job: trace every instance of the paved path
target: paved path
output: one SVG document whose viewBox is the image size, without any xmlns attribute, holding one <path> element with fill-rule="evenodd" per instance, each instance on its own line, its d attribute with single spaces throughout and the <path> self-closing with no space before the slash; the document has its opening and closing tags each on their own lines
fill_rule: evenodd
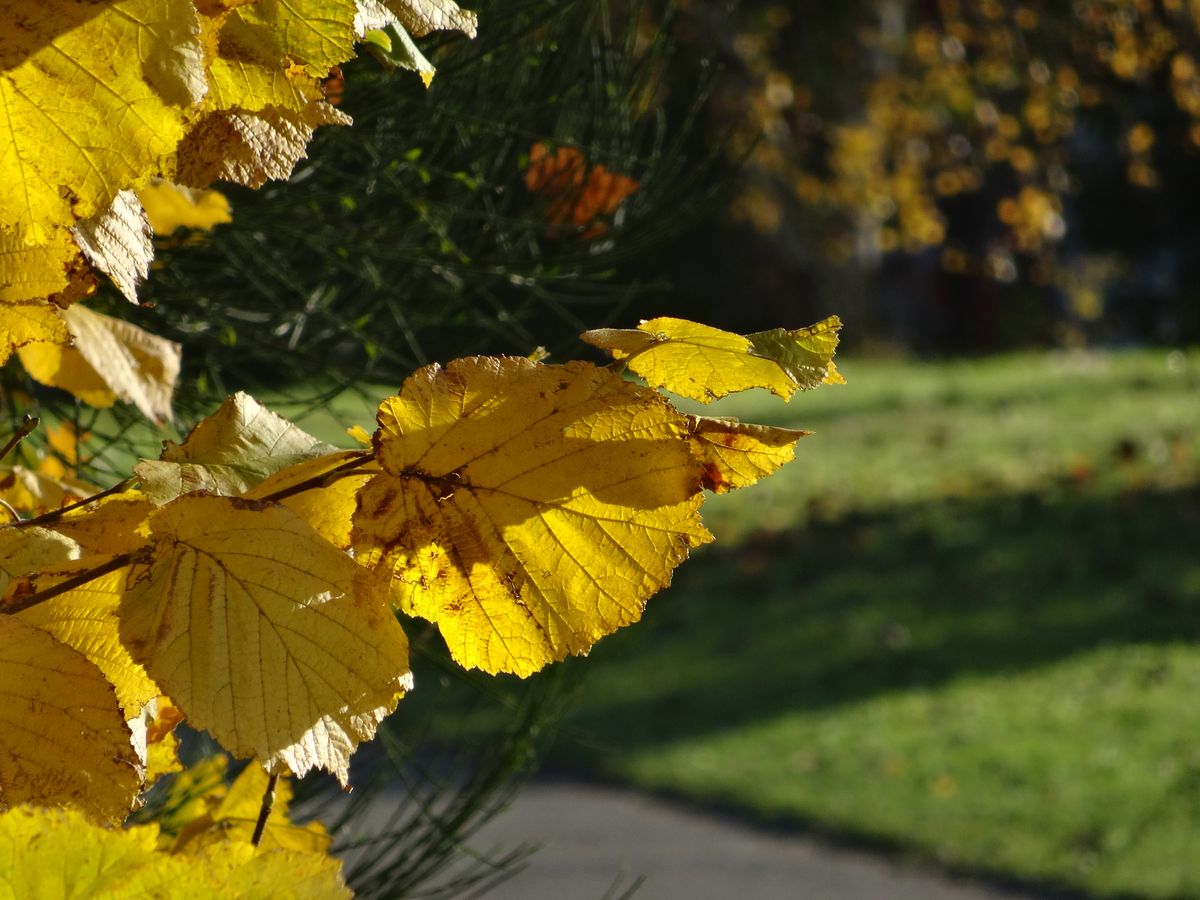
<svg viewBox="0 0 1200 900">
<path fill-rule="evenodd" d="M 639 874 L 646 878 L 636 897 L 651 900 L 899 900 L 1033 900 L 1037 895 L 983 885 L 920 869 L 862 851 L 834 847 L 808 836 L 775 834 L 621 789 L 566 782 L 534 782 L 523 788 L 512 807 L 478 834 L 472 844 L 482 851 L 496 845 L 512 846 L 531 841 L 544 844 L 524 871 L 486 896 L 495 900 L 601 900 L 616 882 L 627 888 Z"/>
</svg>

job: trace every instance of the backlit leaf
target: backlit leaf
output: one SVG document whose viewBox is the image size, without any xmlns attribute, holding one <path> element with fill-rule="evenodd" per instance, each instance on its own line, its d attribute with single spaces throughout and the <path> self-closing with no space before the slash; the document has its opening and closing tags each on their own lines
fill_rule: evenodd
<svg viewBox="0 0 1200 900">
<path fill-rule="evenodd" d="M 80 653 L 97 666 L 116 691 L 117 699 L 127 720 L 140 716 L 144 706 L 160 694 L 159 689 L 147 675 L 143 667 L 134 661 L 120 640 L 118 628 L 118 609 L 128 569 L 121 569 L 101 576 L 69 591 L 17 613 L 17 618 L 46 632 Z M 83 558 L 71 566 L 61 566 L 32 579 L 32 589 L 42 590 L 90 569 L 106 559 Z"/>
<path fill-rule="evenodd" d="M 256 487 L 242 495 L 249 499 L 267 499 L 272 495 L 324 477 L 319 490 L 308 490 L 283 498 L 279 502 L 290 509 L 330 542 L 341 549 L 348 549 L 351 543 L 352 518 L 356 508 L 358 491 L 380 468 L 373 462 L 354 468 L 352 473 L 333 479 L 330 473 L 363 458 L 363 454 L 355 451 L 343 451 L 296 463 L 272 475 Z"/>
<path fill-rule="evenodd" d="M 166 440 L 160 461 L 141 461 L 133 470 L 141 480 L 143 492 L 154 502 L 160 505 L 182 494 L 198 490 L 230 496 L 241 494 L 287 466 L 336 451 L 334 447 L 318 440 L 288 421 L 268 410 L 247 394 L 239 393 L 226 399 L 216 412 L 199 423 L 181 444 Z"/>
<path fill-rule="evenodd" d="M 689 431 L 693 452 L 703 463 L 702 483 L 705 488 L 716 493 L 723 493 L 752 484 L 794 459 L 794 444 L 809 432 L 739 422 L 731 419 L 689 416 Z"/>
<path fill-rule="evenodd" d="M 300 776 L 312 768 L 325 768 L 345 783 L 349 756 L 359 742 L 371 738 L 377 725 L 411 686 L 405 636 L 379 596 L 377 579 L 281 505 L 195 494 L 181 497 L 156 512 L 151 520 L 154 562 L 134 568 L 120 611 L 122 641 L 196 727 L 208 729 L 232 754 L 257 756 L 270 769 L 288 768 Z"/>
<path fill-rule="evenodd" d="M 832 360 L 837 345 L 840 320 L 835 316 L 809 327 L 793 330 L 776 329 L 744 336 L 679 319 L 658 318 L 642 322 L 636 330 L 600 329 L 584 332 L 581 339 L 608 351 L 651 385 L 705 403 L 732 393 L 758 387 L 765 388 L 787 400 L 798 390 L 808 390 L 824 383 L 844 383 Z"/>
<path fill-rule="evenodd" d="M 181 832 L 173 848 L 175 852 L 196 852 L 199 848 L 231 842 L 249 843 L 253 834 L 263 797 L 268 785 L 268 776 L 260 766 L 252 764 L 245 767 L 233 784 L 226 788 L 222 786 L 207 797 L 208 812 L 189 823 Z M 276 783 L 274 804 L 259 846 L 266 849 L 278 848 L 320 854 L 328 852 L 332 840 L 324 826 L 316 821 L 303 825 L 293 824 L 287 816 L 293 793 L 290 779 L 283 777 Z"/>
<path fill-rule="evenodd" d="M 586 363 L 544 367 L 522 358 L 474 358 L 421 369 L 379 407 L 376 458 L 384 470 L 362 489 L 355 523 L 354 544 L 367 560 L 382 557 L 395 574 L 398 602 L 406 611 L 437 623 L 456 659 L 465 666 L 527 675 L 566 655 L 586 653 L 600 637 L 640 618 L 646 598 L 666 585 L 689 549 L 712 539 L 698 518 L 700 468 L 687 449 L 685 420 L 658 395 Z"/>
<path fill-rule="evenodd" d="M 170 898 L 174 900 L 210 900 L 216 896 L 249 900 L 347 900 L 352 896 L 341 879 L 340 864 L 334 857 L 280 850 L 258 851 L 248 844 L 206 848 L 196 855 L 170 855 L 158 850 L 158 828 L 152 825 L 123 829 L 99 828 L 75 811 L 19 807 L 0 814 L 0 845 L 8 850 L 0 855 L 0 899 L 15 900 L 30 898 L 93 898 L 97 900 L 124 898 Z"/>
<path fill-rule="evenodd" d="M 0 527 L 0 596 L 6 593 L 14 580 L 37 570 L 63 564 L 80 557 L 79 546 L 71 539 L 48 529 L 33 526 L 29 527 Z"/>
<path fill-rule="evenodd" d="M 137 194 L 131 190 L 123 190 L 116 195 L 108 207 L 91 217 L 80 222 L 72 229 L 72 233 L 85 256 L 92 265 L 107 274 L 126 298 L 132 302 L 137 303 L 137 286 L 146 278 L 154 254 L 150 224 Z"/>
<path fill-rule="evenodd" d="M 0 616 L 0 683 L 6 687 L 0 697 L 0 799 L 6 806 L 27 803 L 46 805 L 71 804 L 99 821 L 121 821 L 129 812 L 144 776 L 114 690 L 93 663 L 49 634 L 13 616 Z"/>
<path fill-rule="evenodd" d="M 23 365 L 33 378 L 43 384 L 65 390 L 92 406 L 109 408 L 119 399 L 132 403 L 144 414 L 157 422 L 172 418 L 171 403 L 174 385 L 180 371 L 181 349 L 177 343 L 155 336 L 128 322 L 98 313 L 77 304 L 62 312 L 73 338 L 72 347 L 43 342 L 22 347 L 18 352 Z"/>
<path fill-rule="evenodd" d="M 216 190 L 196 190 L 161 179 L 154 179 L 137 193 L 155 234 L 161 236 L 169 235 L 181 227 L 209 231 L 217 225 L 232 221 L 230 205 L 225 195 Z"/>
<path fill-rule="evenodd" d="M 57 518 L 50 527 L 56 532 L 75 540 L 88 554 L 100 556 L 115 556 L 133 551 L 147 544 L 149 540 L 148 518 L 155 506 L 139 491 L 132 490 L 104 497 L 84 507 L 70 511 Z"/>
<path fill-rule="evenodd" d="M 422 37 L 433 31 L 442 30 L 457 30 L 472 38 L 476 36 L 477 18 L 476 13 L 462 9 L 452 0 L 384 0 L 385 5 L 394 13 L 407 31 L 414 37 Z"/>
</svg>

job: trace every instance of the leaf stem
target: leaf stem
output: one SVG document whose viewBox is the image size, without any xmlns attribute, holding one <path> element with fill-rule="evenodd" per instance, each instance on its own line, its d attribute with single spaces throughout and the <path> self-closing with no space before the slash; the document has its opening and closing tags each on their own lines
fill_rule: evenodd
<svg viewBox="0 0 1200 900">
<path fill-rule="evenodd" d="M 309 490 L 326 487 L 342 477 L 352 474 L 353 470 L 373 462 L 375 458 L 373 451 L 364 451 L 345 462 L 323 473 L 266 495 L 257 499 L 269 501 L 278 501 Z"/>
<path fill-rule="evenodd" d="M 3 446 L 0 450 L 0 461 L 9 455 L 24 438 L 31 434 L 38 426 L 41 420 L 36 416 L 26 414 L 23 418 L 22 423 L 17 430 Z"/>
<path fill-rule="evenodd" d="M 280 777 L 278 773 L 272 773 L 269 777 L 268 783 L 263 796 L 257 821 L 251 839 L 251 843 L 254 847 L 258 847 L 263 837 L 268 819 L 275 803 L 277 783 Z"/>
<path fill-rule="evenodd" d="M 143 551 L 134 551 L 116 556 L 104 563 L 66 579 L 51 587 L 22 597 L 18 597 L 0 607 L 0 614 L 10 615 L 18 613 L 58 596 L 132 563 L 143 557 Z"/>
<path fill-rule="evenodd" d="M 11 523 L 12 527 L 26 527 L 40 525 L 57 520 L 67 513 L 97 501 L 111 495 L 124 491 L 132 484 L 135 479 L 131 477 L 91 496 L 37 517 Z"/>
</svg>

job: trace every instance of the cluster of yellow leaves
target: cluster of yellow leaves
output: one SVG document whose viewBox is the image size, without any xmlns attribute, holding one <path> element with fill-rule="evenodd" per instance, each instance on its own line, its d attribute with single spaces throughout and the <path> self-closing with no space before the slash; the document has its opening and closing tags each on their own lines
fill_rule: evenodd
<svg viewBox="0 0 1200 900">
<path fill-rule="evenodd" d="M 101 407 L 125 399 L 157 421 L 170 417 L 170 394 L 179 363 L 179 347 L 133 326 L 71 305 L 94 291 L 93 269 L 105 273 L 132 302 L 153 258 L 152 232 L 167 233 L 178 226 L 208 227 L 229 217 L 222 197 L 203 190 L 217 180 L 252 186 L 289 176 L 317 126 L 351 121 L 326 100 L 321 82 L 336 65 L 353 57 L 355 42 L 383 28 L 418 37 L 436 29 L 454 28 L 473 36 L 476 18 L 449 0 L 126 0 L 86 4 L 71 0 L 19 0 L 9 5 L 0 47 L 0 202 L 0 364 L 18 349 L 31 376 Z"/>
<path fill-rule="evenodd" d="M 179 443 L 167 442 L 159 459 L 140 462 L 130 482 L 85 504 L 0 527 L 0 669 L 14 689 L 0 700 L 0 796 L 6 804 L 70 804 L 100 822 L 124 819 L 147 779 L 171 768 L 168 734 L 180 717 L 211 733 L 231 754 L 258 759 L 263 766 L 176 829 L 176 849 L 245 830 L 246 811 L 266 774 L 325 769 L 346 783 L 350 755 L 413 686 L 405 635 L 393 610 L 435 622 L 462 666 L 526 676 L 570 654 L 585 654 L 603 636 L 640 618 L 647 599 L 665 586 L 690 549 L 712 540 L 699 515 L 705 492 L 749 486 L 790 460 L 802 432 L 681 414 L 652 386 L 704 401 L 760 386 L 783 396 L 842 379 L 832 361 L 840 322 L 742 336 L 676 319 L 659 318 L 631 330 L 601 329 L 583 336 L 615 357 L 609 368 L 582 362 L 554 365 L 507 357 L 472 357 L 421 369 L 380 405 L 368 448 L 345 451 L 323 444 L 243 395 L 234 396 Z M 625 370 L 643 376 L 651 388 L 623 377 Z M 320 844 L 320 834 L 295 839 Z"/>
<path fill-rule="evenodd" d="M 768 7 L 766 18 L 733 40 L 749 82 L 737 88 L 749 102 L 736 104 L 747 113 L 732 123 L 731 153 L 748 156 L 753 177 L 734 203 L 734 213 L 764 232 L 776 232 L 786 217 L 777 186 L 782 184 L 804 207 L 845 224 L 826 230 L 825 252 L 839 262 L 861 253 L 920 252 L 947 240 L 946 201 L 1000 182 L 1015 185 L 995 206 L 995 228 L 982 247 L 948 247 L 942 261 L 947 269 L 1009 280 L 1015 277 L 1014 254 L 1024 254 L 1038 261 L 1030 274 L 1049 278 L 1053 251 L 1066 234 L 1063 197 L 1072 187 L 1070 143 L 1084 110 L 1101 105 L 1107 92 L 1124 91 L 1131 82 L 1144 91 L 1165 83 L 1176 105 L 1192 123 L 1187 140 L 1200 147 L 1200 68 L 1194 50 L 1200 31 L 1200 6 L 1184 0 L 1084 0 L 1057 8 L 1031 3 L 991 0 L 946 0 L 924 6 L 908 4 L 887 16 L 865 11 L 855 36 L 870 67 L 863 70 L 856 101 L 848 105 L 840 91 L 842 112 L 820 107 L 787 42 L 779 37 L 792 16 L 783 6 Z M 1155 136 L 1148 123 L 1133 121 L 1114 152 L 1125 157 L 1128 181 L 1147 190 L 1162 185 L 1154 160 Z"/>
</svg>

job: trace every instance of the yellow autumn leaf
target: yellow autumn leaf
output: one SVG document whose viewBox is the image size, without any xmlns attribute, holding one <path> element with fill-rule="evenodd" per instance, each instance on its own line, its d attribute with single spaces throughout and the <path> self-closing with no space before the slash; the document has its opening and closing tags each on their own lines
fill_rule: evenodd
<svg viewBox="0 0 1200 900">
<path fill-rule="evenodd" d="M 181 831 L 173 848 L 174 852 L 197 852 L 200 848 L 232 842 L 250 843 L 254 831 L 269 777 L 260 766 L 250 763 L 227 789 L 222 785 L 206 798 L 210 811 L 191 822 Z M 265 849 L 277 848 L 319 854 L 327 853 L 332 843 L 329 833 L 321 823 L 315 821 L 302 825 L 294 824 L 287 818 L 293 792 L 290 780 L 285 777 L 277 781 L 273 807 L 259 845 Z"/>
<path fill-rule="evenodd" d="M 394 13 L 407 32 L 414 37 L 422 37 L 433 31 L 442 30 L 458 30 L 470 38 L 475 38 L 477 26 L 477 17 L 475 13 L 461 8 L 452 0 L 383 0 L 385 6 Z"/>
<path fill-rule="evenodd" d="M 346 783 L 348 758 L 359 742 L 371 738 L 377 725 L 411 686 L 405 635 L 380 597 L 377 577 L 331 545 L 283 505 L 191 493 L 167 504 L 150 517 L 154 561 L 134 567 L 120 610 L 122 642 L 196 727 L 206 729 L 233 755 L 255 755 L 269 768 L 303 774 L 313 768 L 324 768 Z"/>
<path fill-rule="evenodd" d="M 74 305 L 63 312 L 73 339 L 73 347 L 50 343 L 38 343 L 19 348 L 18 354 L 28 373 L 40 383 L 65 390 L 92 406 L 109 408 L 119 399 L 132 403 L 144 414 L 156 421 L 170 420 L 173 389 L 180 370 L 181 350 L 178 344 L 153 335 L 127 322 L 95 312 L 79 305 Z"/>
<path fill-rule="evenodd" d="M 356 508 L 358 491 L 380 468 L 372 460 L 364 465 L 355 465 L 352 471 L 335 479 L 331 474 L 364 459 L 361 452 L 343 451 L 296 463 L 272 475 L 256 487 L 242 495 L 249 499 L 265 499 L 317 480 L 321 489 L 306 490 L 281 498 L 279 502 L 293 511 L 332 544 L 341 549 L 349 549 L 351 542 L 352 518 Z"/>
<path fill-rule="evenodd" d="M 583 333 L 582 340 L 606 350 L 654 387 L 706 403 L 735 392 L 762 387 L 788 400 L 799 390 L 807 390 L 824 383 L 844 383 L 832 360 L 837 345 L 840 320 L 835 316 L 807 328 L 792 330 L 776 329 L 744 336 L 680 319 L 658 318 L 642 322 L 637 329 L 598 329 Z"/>
<path fill-rule="evenodd" d="M 201 57 L 198 22 L 193 6 L 162 0 L 123 0 L 97 5 L 82 5 L 70 0 L 19 0 L 9 6 L 10 23 L 0 47 L 0 176 L 7 189 L 0 194 L 0 228 L 16 229 L 28 243 L 42 243 L 39 235 L 70 227 L 108 207 L 120 190 L 140 185 L 174 149 L 184 132 L 184 105 L 196 99 L 195 68 Z M 70 203 L 59 190 L 59 184 L 71 187 Z"/>
<path fill-rule="evenodd" d="M 51 530 L 35 526 L 17 527 L 0 527 L 0 597 L 8 592 L 13 581 L 38 570 L 64 564 L 79 557 L 80 549 L 76 542 Z"/>
<path fill-rule="evenodd" d="M 351 896 L 341 877 L 339 861 L 331 857 L 278 850 L 258 852 L 249 844 L 206 849 L 196 856 L 174 856 L 157 850 L 158 829 L 153 825 L 122 829 L 100 828 L 73 810 L 37 809 L 23 806 L 0 813 L 0 845 L 11 849 L 0 856 L 0 900 L 83 898 L 91 900 L 132 900 L 136 898 L 170 898 L 174 900 L 210 900 L 216 896 L 249 900 L 348 900 Z"/>
<path fill-rule="evenodd" d="M 148 517 L 155 507 L 140 491 L 130 490 L 107 496 L 85 506 L 66 512 L 48 525 L 52 530 L 73 540 L 89 554 L 99 556 L 115 556 L 135 551 L 149 542 Z"/>
<path fill-rule="evenodd" d="M 657 394 L 584 362 L 544 367 L 522 358 L 474 358 L 421 369 L 379 407 L 376 458 L 384 470 L 361 489 L 353 542 L 363 559 L 381 559 L 394 573 L 398 602 L 404 610 L 437 623 L 455 659 L 465 666 L 525 676 L 569 654 L 585 654 L 600 637 L 640 618 L 646 598 L 665 586 L 689 549 L 712 539 L 699 520 L 700 470 L 687 448 L 687 421 Z"/>
<path fill-rule="evenodd" d="M 146 780 L 147 786 L 151 785 L 164 775 L 184 771 L 178 754 L 179 740 L 175 733 L 175 728 L 183 721 L 184 716 L 168 697 L 160 696 L 145 708 Z"/>
<path fill-rule="evenodd" d="M 219 191 L 211 189 L 203 190 L 194 189 L 156 178 L 140 190 L 138 195 L 154 233 L 160 236 L 169 235 L 180 228 L 211 230 L 217 225 L 232 222 L 230 203 L 227 197 Z"/>
<path fill-rule="evenodd" d="M 123 568 L 100 576 L 57 596 L 19 612 L 17 618 L 50 634 L 94 663 L 115 690 L 118 702 L 127 720 L 139 717 L 144 707 L 161 692 L 142 667 L 134 661 L 120 640 L 118 629 L 118 609 L 128 569 Z M 51 570 L 33 577 L 31 587 L 35 590 L 43 590 L 95 568 L 107 558 L 87 557 L 68 566 L 44 567 Z"/>
<path fill-rule="evenodd" d="M 128 814 L 143 780 L 143 771 L 131 742 L 131 732 L 124 719 L 114 690 L 94 664 L 49 634 L 13 616 L 0 616 L 0 683 L 6 687 L 0 697 L 0 800 L 6 807 L 24 803 L 47 805 L 70 804 L 98 821 L 119 822 Z"/>
<path fill-rule="evenodd" d="M 702 483 L 705 488 L 716 493 L 723 493 L 753 484 L 793 459 L 795 443 L 809 432 L 740 422 L 732 419 L 689 416 L 689 435 L 693 452 L 703 463 Z"/>
<path fill-rule="evenodd" d="M 84 499 L 98 492 L 99 488 L 73 478 L 61 478 L 34 471 L 19 465 L 0 465 L 0 499 L 20 512 L 35 515 L 58 509 L 65 505 Z"/>
<path fill-rule="evenodd" d="M 22 302 L 0 303 L 0 364 L 6 362 L 15 350 L 36 342 L 66 343 L 70 338 L 69 331 L 58 307 L 46 300 L 32 300 Z"/>
<path fill-rule="evenodd" d="M 141 461 L 134 468 L 146 495 L 159 506 L 189 491 L 202 490 L 229 496 L 238 495 L 260 483 L 270 475 L 295 463 L 336 451 L 334 447 L 318 440 L 264 407 L 243 392 L 228 398 L 216 412 L 199 423 L 188 435 L 182 444 L 166 441 L 159 461 Z"/>
</svg>

